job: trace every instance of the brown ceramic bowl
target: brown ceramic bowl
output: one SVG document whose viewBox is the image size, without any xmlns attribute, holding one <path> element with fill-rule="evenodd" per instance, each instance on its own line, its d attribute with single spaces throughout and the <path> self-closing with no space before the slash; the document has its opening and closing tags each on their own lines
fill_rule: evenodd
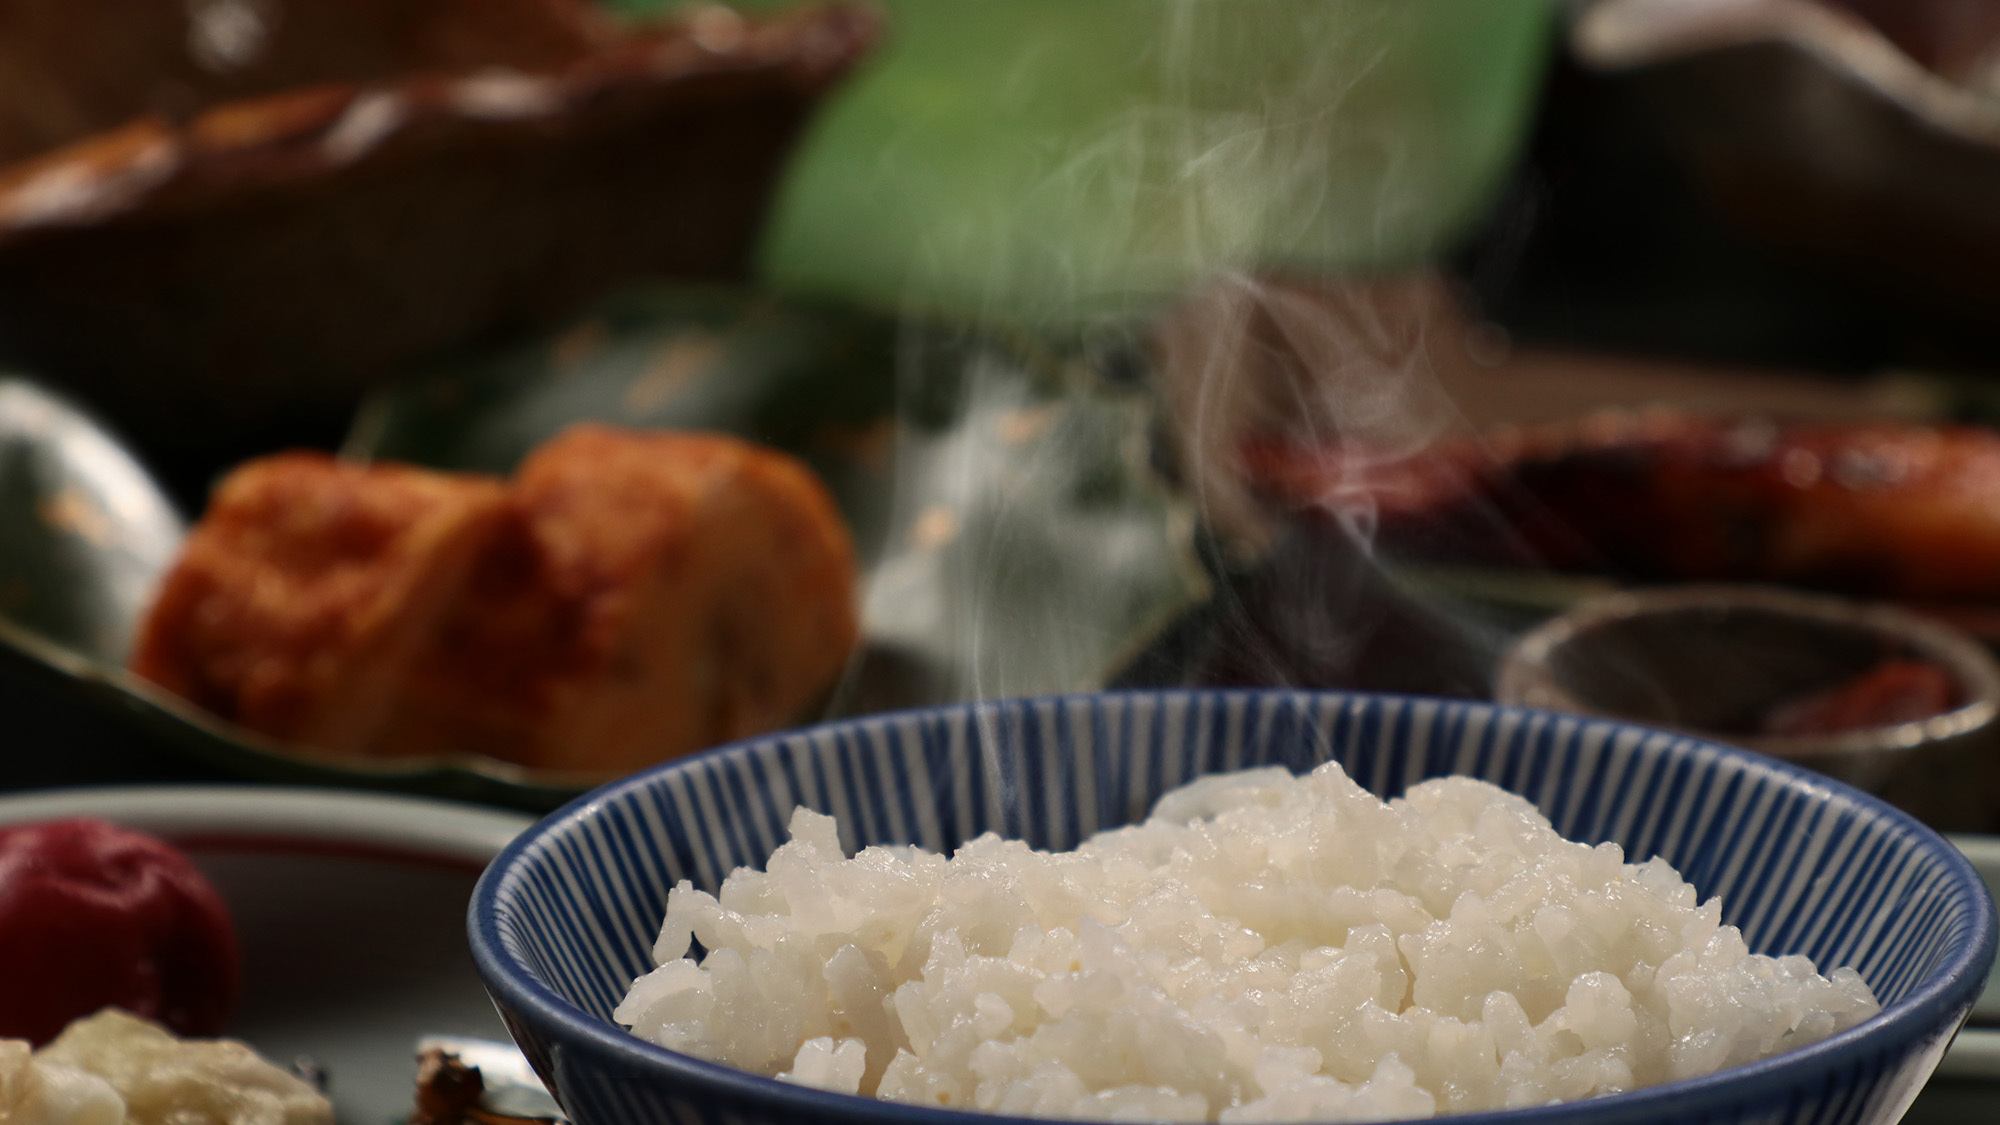
<svg viewBox="0 0 2000 1125">
<path fill-rule="evenodd" d="M 2000 307 L 2000 215 L 1991 204 L 2000 181 L 2000 4 L 1987 0 L 1589 0 L 1578 5 L 1571 45 L 1582 62 L 1603 72 L 1628 75 L 1649 97 L 1691 178 L 1717 209 L 1758 240 L 1815 267 L 1834 271 L 1902 300 L 1914 299 L 1988 321 Z"/>
<path fill-rule="evenodd" d="M 617 283 L 640 277 L 742 277 L 780 171 L 812 110 L 874 43 L 879 19 L 866 7 L 827 2 L 751 18 L 720 7 L 688 7 L 676 21 L 644 25 L 614 24 L 587 0 L 24 0 L 0 13 L 0 356 L 81 394 L 170 475 L 184 456 L 224 463 L 276 443 L 305 420 L 330 419 L 334 437 L 364 387 L 426 356 L 563 315 Z"/>
<path fill-rule="evenodd" d="M 1521 637 L 1503 656 L 1494 694 L 1503 703 L 1614 718 L 1688 731 L 1790 760 L 1886 797 L 1944 829 L 1991 831 L 2000 812 L 2000 772 L 1992 765 L 2000 711 L 2000 666 L 1983 646 L 1954 630 L 1893 607 L 1764 587 L 1697 585 L 1620 592 L 1589 599 Z M 1936 713 L 1816 730 L 1785 729 L 1784 714 L 1797 716 L 1802 703 L 1828 700 L 1890 663 L 1934 669 L 1950 687 Z"/>
</svg>

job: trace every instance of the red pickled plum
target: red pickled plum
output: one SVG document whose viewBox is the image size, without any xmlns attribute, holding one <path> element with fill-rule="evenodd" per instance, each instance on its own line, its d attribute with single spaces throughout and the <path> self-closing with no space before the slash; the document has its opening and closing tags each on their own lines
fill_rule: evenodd
<svg viewBox="0 0 2000 1125">
<path fill-rule="evenodd" d="M 98 820 L 77 818 L 0 828 L 0 1037 L 25 1038 L 39 1045 L 53 1038 L 71 1021 L 112 1005 L 158 1022 L 183 1036 L 213 1036 L 221 1031 L 234 1008 L 241 978 L 235 930 L 220 895 L 186 856 L 161 840 Z"/>
</svg>

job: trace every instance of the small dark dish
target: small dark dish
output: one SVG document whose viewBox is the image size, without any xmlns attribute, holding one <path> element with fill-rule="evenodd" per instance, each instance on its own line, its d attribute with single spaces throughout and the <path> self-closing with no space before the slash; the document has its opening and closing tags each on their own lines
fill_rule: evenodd
<svg viewBox="0 0 2000 1125">
<path fill-rule="evenodd" d="M 892 1122 L 961 1125 L 1017 1119 L 897 1104 L 810 1089 L 669 1052 L 629 1035 L 608 1017 L 633 978 L 646 969 L 669 888 L 683 877 L 712 892 L 731 869 L 768 858 L 795 801 L 837 815 L 846 845 L 908 841 L 945 851 L 989 828 L 1041 848 L 1068 848 L 1093 831 L 1138 819 L 1162 791 L 1198 774 L 1276 763 L 1301 771 L 1332 757 L 1378 795 L 1397 794 L 1419 779 L 1451 773 L 1478 775 L 1529 797 L 1572 839 L 1620 842 L 1631 859 L 1662 855 L 1706 896 L 1717 895 L 1753 950 L 1804 952 L 1822 966 L 1854 965 L 1885 1004 L 1880 1015 L 1816 1045 L 1711 1076 L 1583 1102 L 1456 1118 L 1468 1125 L 1646 1122 L 1887 1125 L 1901 1117 L 1971 1007 L 1994 955 L 1993 904 L 1973 867 L 1943 839 L 1885 803 L 1792 766 L 1692 738 L 1616 723 L 1452 701 L 1343 694 L 1195 692 L 1080 696 L 950 707 L 858 720 L 741 743 L 624 779 L 566 807 L 517 838 L 482 875 L 469 915 L 473 958 L 511 1032 L 578 1125 L 720 1122 Z"/>
<path fill-rule="evenodd" d="M 1894 607 L 1762 587 L 1702 585 L 1620 592 L 1589 599 L 1520 638 L 1502 658 L 1494 695 L 1504 703 L 1607 717 L 1685 730 L 1780 757 L 1877 793 L 1943 828 L 1990 831 L 1996 803 L 1993 736 L 2000 707 L 2000 664 L 1972 638 Z M 1845 691 L 1852 695 L 1872 673 L 1895 667 L 1926 669 L 1947 686 L 1934 708 L 1874 710 L 1877 721 L 1863 721 L 1869 708 L 1854 709 L 1853 723 L 1786 726 L 1784 716 Z"/>
<path fill-rule="evenodd" d="M 1701 189 L 1722 212 L 1762 241 L 1875 285 L 1878 292 L 1942 304 L 1987 317 L 2000 307 L 2000 277 L 1991 266 L 2000 252 L 2000 226 L 1990 202 L 2000 185 L 2000 104 L 1993 65 L 2000 52 L 2000 9 L 1984 0 L 1597 0 L 1582 7 L 1571 41 L 1581 61 L 1601 71 L 1631 75 L 1658 108 L 1671 140 Z"/>
</svg>

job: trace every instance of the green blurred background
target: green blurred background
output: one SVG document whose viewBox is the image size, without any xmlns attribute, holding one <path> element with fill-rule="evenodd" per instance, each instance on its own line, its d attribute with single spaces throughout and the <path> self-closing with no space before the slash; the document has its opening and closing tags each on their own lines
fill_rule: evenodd
<svg viewBox="0 0 2000 1125">
<path fill-rule="evenodd" d="M 784 288 L 908 311 L 1057 327 L 1142 313 L 1204 274 L 1234 268 L 1353 274 L 1432 260 L 1477 220 L 1505 176 L 1523 138 L 1555 31 L 1553 0 L 883 0 L 892 23 L 888 43 L 824 114 L 799 153 L 761 252 L 765 278 Z M 631 15 L 666 9 L 658 0 L 616 0 Z"/>
</svg>

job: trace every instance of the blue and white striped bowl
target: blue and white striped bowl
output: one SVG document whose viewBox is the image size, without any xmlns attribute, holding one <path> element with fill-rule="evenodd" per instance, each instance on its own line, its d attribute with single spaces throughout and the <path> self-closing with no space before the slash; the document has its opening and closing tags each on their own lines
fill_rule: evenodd
<svg viewBox="0 0 2000 1125">
<path fill-rule="evenodd" d="M 1070 697 L 942 708 L 851 721 L 748 741 L 638 774 L 590 794 L 532 827 L 493 862 L 475 891 L 470 920 L 473 959 L 511 1032 L 579 1125 L 805 1122 L 991 1123 L 994 1117 L 833 1094 L 764 1078 L 655 1047 L 614 1026 L 608 1015 L 633 978 L 646 971 L 669 889 L 683 877 L 712 892 L 733 867 L 760 864 L 781 841 L 791 807 L 801 803 L 838 817 L 845 845 L 911 841 L 941 851 L 989 829 L 1047 848 L 1066 849 L 1097 830 L 1139 819 L 1159 794 L 1198 774 L 1276 763 L 1300 772 L 1332 757 L 1377 794 L 1392 795 L 1423 778 L 1454 772 L 1481 777 L 1533 799 L 1567 837 L 1621 843 L 1630 859 L 1664 855 L 1762 952 L 1804 952 L 1823 968 L 1856 966 L 1886 1006 L 1878 1017 L 1816 1045 L 1717 1075 L 1584 1102 L 1458 1118 L 1465 1123 L 1635 1122 L 1881 1125 L 1896 1121 L 1932 1071 L 1980 989 L 1995 952 L 1994 906 L 1974 869 L 1941 838 L 1894 808 L 1824 778 L 1758 755 L 1629 725 L 1463 702 L 1336 694 L 1191 692 Z"/>
</svg>

